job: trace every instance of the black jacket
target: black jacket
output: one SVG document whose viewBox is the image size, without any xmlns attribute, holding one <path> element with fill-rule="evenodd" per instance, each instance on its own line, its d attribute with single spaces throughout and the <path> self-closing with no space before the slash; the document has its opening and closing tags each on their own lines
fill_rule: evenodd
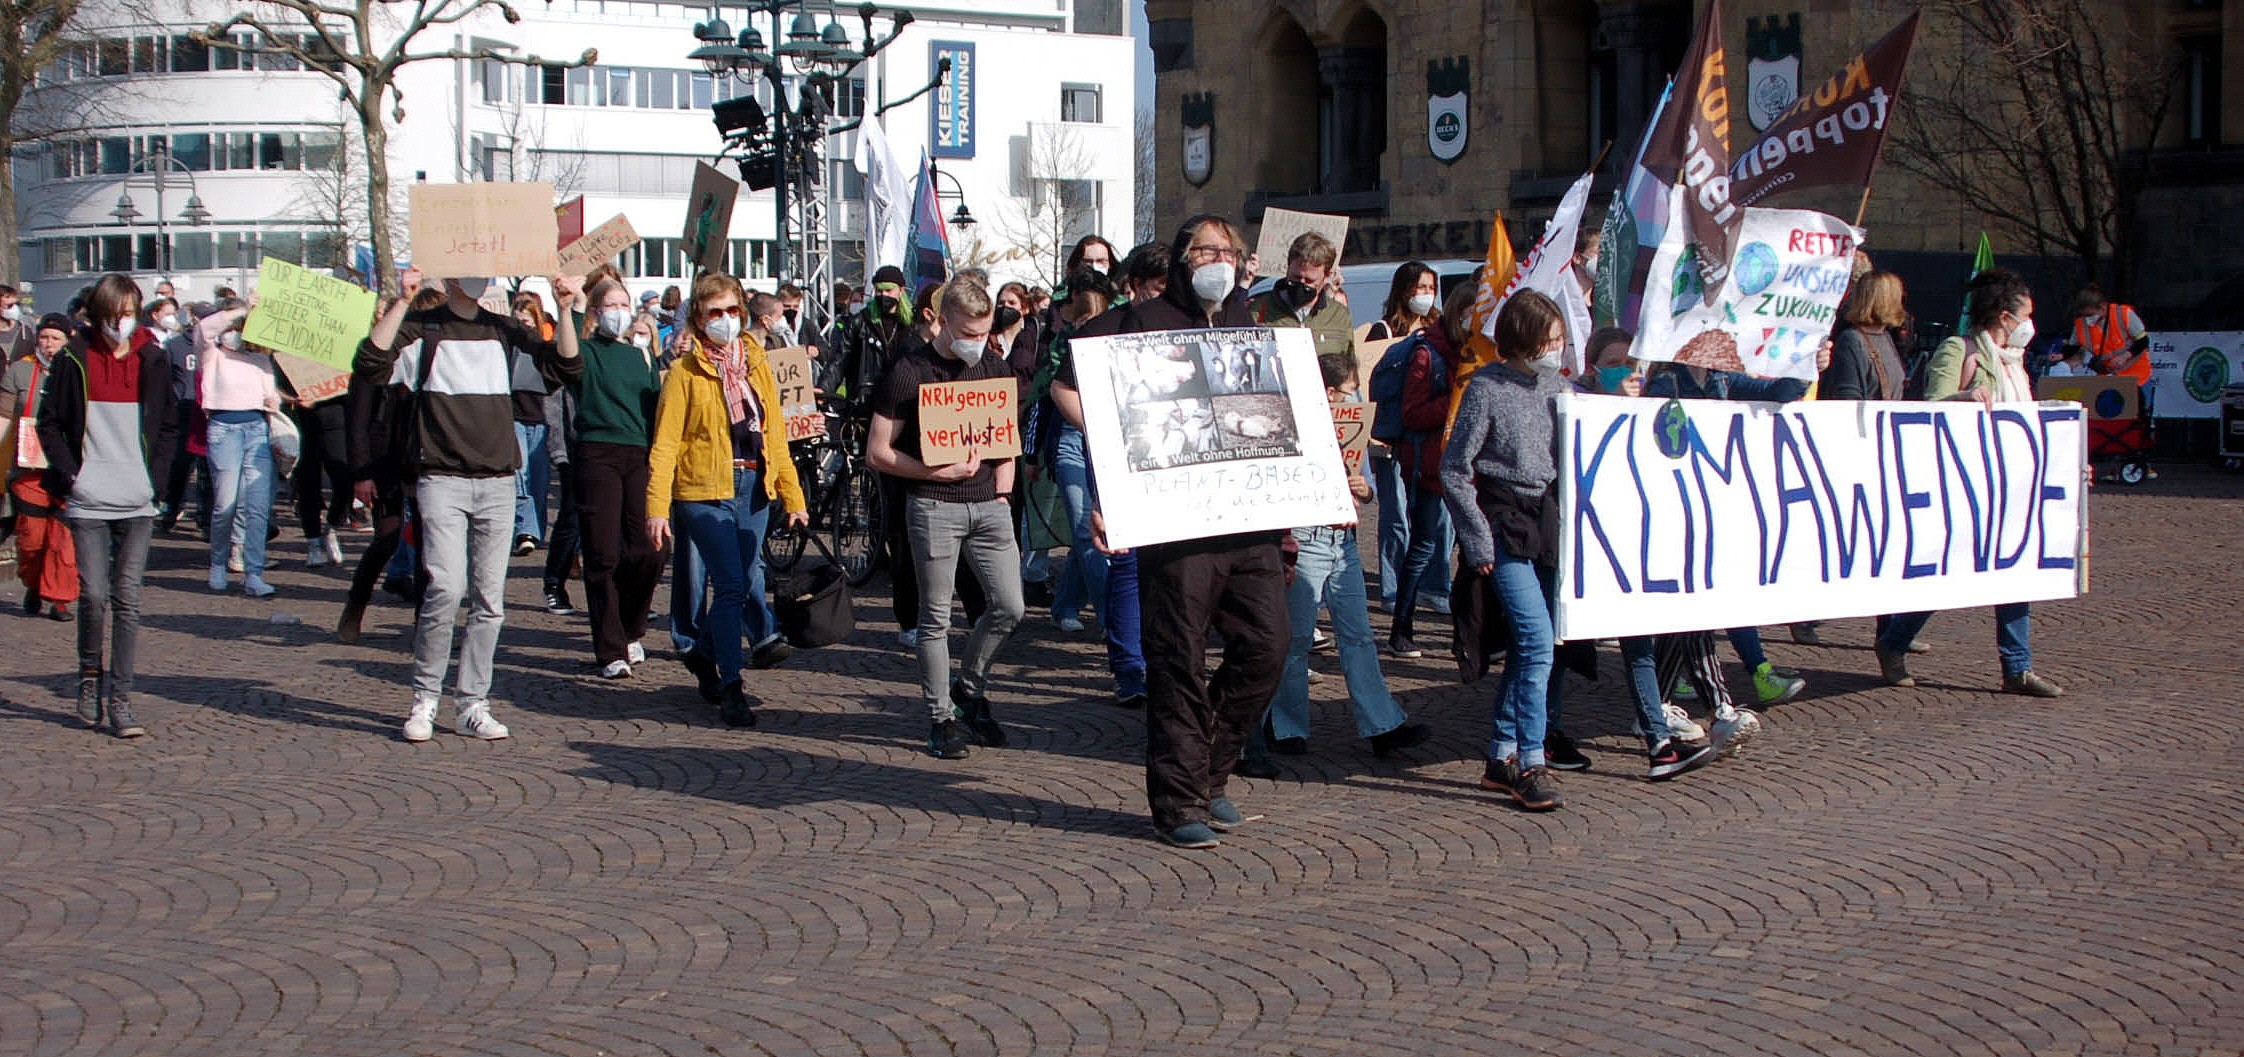
<svg viewBox="0 0 2244 1057">
<path fill-rule="evenodd" d="M 91 330 L 82 325 L 52 361 L 38 407 L 38 437 L 50 463 L 42 482 L 50 495 L 67 502 L 82 464 L 88 393 L 85 366 L 87 357 L 106 354 L 90 348 Z M 139 396 L 142 447 L 150 478 L 159 493 L 168 476 L 178 430 L 169 356 L 147 330 L 136 330 L 130 340 L 135 354 L 140 357 Z"/>
<path fill-rule="evenodd" d="M 872 305 L 849 316 L 835 327 L 831 354 L 822 357 L 818 365 L 818 386 L 833 400 L 847 404 L 859 414 L 869 417 L 873 392 L 896 358 L 915 342 L 912 328 L 900 313 L 879 317 Z"/>
</svg>

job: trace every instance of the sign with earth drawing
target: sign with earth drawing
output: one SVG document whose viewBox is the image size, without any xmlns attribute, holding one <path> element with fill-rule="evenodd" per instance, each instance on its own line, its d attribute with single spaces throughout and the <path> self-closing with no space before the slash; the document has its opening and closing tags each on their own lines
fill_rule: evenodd
<svg viewBox="0 0 2244 1057">
<path fill-rule="evenodd" d="M 1733 242 L 1730 278 L 1710 304 L 1705 300 L 1700 271 L 1679 238 L 1666 239 L 1654 257 L 1644 296 L 1637 355 L 1645 360 L 1679 362 L 1720 370 L 1742 371 L 1758 377 L 1815 380 L 1817 352 L 1832 329 L 1837 307 L 1849 284 L 1853 257 L 1863 232 L 1836 218 L 1809 210 L 1748 209 Z"/>
<path fill-rule="evenodd" d="M 2224 388 L 2244 384 L 2244 332 L 2153 332 L 2150 351 L 2153 374 L 2152 387 L 2152 413 L 2159 418 L 2217 418 Z"/>
</svg>

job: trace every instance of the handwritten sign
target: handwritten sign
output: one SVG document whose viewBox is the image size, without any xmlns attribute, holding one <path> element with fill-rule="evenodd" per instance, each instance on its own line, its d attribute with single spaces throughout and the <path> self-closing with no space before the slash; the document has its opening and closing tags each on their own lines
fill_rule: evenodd
<svg viewBox="0 0 2244 1057">
<path fill-rule="evenodd" d="M 730 223 L 740 183 L 705 163 L 697 163 L 688 201 L 688 207 L 682 238 L 687 258 L 703 270 L 722 271 L 725 267 L 725 257 Z"/>
<path fill-rule="evenodd" d="M 562 274 L 573 276 L 585 276 L 641 240 L 626 216 L 619 214 L 565 246 L 559 253 L 559 269 Z"/>
<path fill-rule="evenodd" d="M 1330 407 L 1345 469 L 1350 476 L 1360 476 L 1369 438 L 1371 404 L 1360 402 L 1333 402 Z"/>
<path fill-rule="evenodd" d="M 1640 359 L 1683 363 L 1719 370 L 1742 371 L 1757 377 L 1817 380 L 1816 355 L 1832 329 L 1838 305 L 1850 282 L 1852 262 L 1864 232 L 1835 218 L 1814 211 L 1747 208 L 1738 229 L 1729 280 L 1709 302 L 1694 259 L 1687 256 L 1686 225 L 1672 225 L 1653 258 L 1642 307 L 1642 325 L 1634 351 Z M 1687 189 L 1677 183 L 1673 216 L 1685 216 L 1680 202 Z"/>
<path fill-rule="evenodd" d="M 275 363 L 286 376 L 298 399 L 306 404 L 316 404 L 343 394 L 348 388 L 350 373 L 298 356 L 286 354 L 275 354 Z"/>
<path fill-rule="evenodd" d="M 257 291 L 258 302 L 245 321 L 242 340 L 276 352 L 292 354 L 339 371 L 348 371 L 361 340 L 370 332 L 376 294 L 350 282 L 325 275 L 279 260 L 266 258 L 261 261 Z"/>
<path fill-rule="evenodd" d="M 414 183 L 409 188 L 410 231 L 413 262 L 432 278 L 550 275 L 557 266 L 558 223 L 553 208 L 553 186 L 545 183 L 494 183 L 440 184 Z"/>
<path fill-rule="evenodd" d="M 1401 339 L 1397 338 L 1372 340 L 1368 336 L 1374 324 L 1366 324 L 1356 328 L 1353 333 L 1354 350 L 1357 360 L 1356 392 L 1368 401 L 1371 375 L 1388 348 Z"/>
<path fill-rule="evenodd" d="M 786 426 L 788 440 L 792 442 L 825 435 L 826 429 L 825 419 L 816 405 L 814 378 L 809 348 L 799 346 L 768 350 L 766 354 L 773 373 Z"/>
<path fill-rule="evenodd" d="M 1344 245 L 1349 225 L 1349 217 L 1310 213 L 1269 207 L 1264 213 L 1256 250 L 1259 278 L 1285 275 L 1288 253 L 1292 244 L 1300 235 L 1311 232 L 1322 234 L 1338 249 Z M 1336 258 L 1333 266 L 1337 270 L 1340 261 Z"/>
<path fill-rule="evenodd" d="M 2078 593 L 2087 519 L 2084 473 L 2088 425 L 2075 405 L 1822 401 L 1787 404 L 1651 400 L 1566 393 L 1560 399 L 1558 635 L 1573 640 L 2070 598 Z"/>
<path fill-rule="evenodd" d="M 966 462 L 969 456 L 981 460 L 1012 458 L 1022 453 L 1017 380 L 1010 377 L 977 381 L 922 384 L 919 389 L 920 459 L 929 466 L 943 466 Z"/>
</svg>

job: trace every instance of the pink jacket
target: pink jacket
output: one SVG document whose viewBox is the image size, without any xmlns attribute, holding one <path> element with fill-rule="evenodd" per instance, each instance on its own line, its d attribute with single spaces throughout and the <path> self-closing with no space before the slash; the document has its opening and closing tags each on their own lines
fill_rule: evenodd
<svg viewBox="0 0 2244 1057">
<path fill-rule="evenodd" d="M 278 399 L 278 390 L 273 359 L 269 353 L 244 348 L 229 352 L 217 340 L 247 313 L 238 309 L 213 314 L 197 323 L 195 337 L 199 358 L 199 389 L 202 407 L 206 412 L 264 410 L 269 399 Z"/>
</svg>

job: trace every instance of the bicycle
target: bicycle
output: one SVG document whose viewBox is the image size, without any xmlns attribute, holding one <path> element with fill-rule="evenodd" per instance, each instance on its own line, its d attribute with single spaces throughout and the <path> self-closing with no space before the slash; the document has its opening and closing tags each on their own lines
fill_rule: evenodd
<svg viewBox="0 0 2244 1057">
<path fill-rule="evenodd" d="M 846 417 L 821 406 L 827 429 L 825 434 L 793 443 L 791 452 L 806 499 L 810 523 L 806 530 L 780 528 L 767 533 L 763 552 L 768 568 L 783 573 L 795 567 L 807 546 L 807 533 L 825 533 L 835 559 L 852 587 L 861 587 L 872 578 L 880 557 L 880 490 L 877 475 L 864 464 L 868 425 L 864 420 Z"/>
</svg>

